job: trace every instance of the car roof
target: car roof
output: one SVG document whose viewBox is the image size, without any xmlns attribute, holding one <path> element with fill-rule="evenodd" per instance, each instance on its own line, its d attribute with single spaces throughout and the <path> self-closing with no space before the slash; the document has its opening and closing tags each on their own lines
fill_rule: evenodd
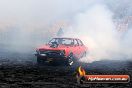
<svg viewBox="0 0 132 88">
<path fill-rule="evenodd" d="M 60 39 L 58 38 L 63 39 L 77 39 L 79 38 L 74 38 L 66 37 L 54 37 L 56 38 Z M 79 39 L 79 40 L 80 40 L 81 39 Z"/>
</svg>

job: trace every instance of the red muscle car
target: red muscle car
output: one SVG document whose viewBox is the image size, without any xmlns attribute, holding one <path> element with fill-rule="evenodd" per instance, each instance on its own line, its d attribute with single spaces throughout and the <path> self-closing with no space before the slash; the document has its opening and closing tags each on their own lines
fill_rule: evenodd
<svg viewBox="0 0 132 88">
<path fill-rule="evenodd" d="M 80 39 L 74 38 L 54 38 L 50 40 L 49 43 L 42 46 L 36 49 L 36 53 L 35 55 L 37 58 L 37 62 L 38 64 L 42 64 L 44 62 L 63 62 L 61 61 L 65 62 L 66 65 L 71 65 L 76 61 L 85 56 L 86 56 L 87 48 L 82 42 Z"/>
</svg>

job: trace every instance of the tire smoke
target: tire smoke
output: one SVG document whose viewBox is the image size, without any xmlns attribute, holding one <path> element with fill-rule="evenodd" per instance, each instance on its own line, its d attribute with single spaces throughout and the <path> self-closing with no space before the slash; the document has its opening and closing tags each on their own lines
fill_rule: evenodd
<svg viewBox="0 0 132 88">
<path fill-rule="evenodd" d="M 74 19 L 72 26 L 67 30 L 65 36 L 76 37 L 82 39 L 82 40 L 86 46 L 87 46 L 89 50 L 87 54 L 87 57 L 81 59 L 80 61 L 85 62 L 90 62 L 102 60 L 132 60 L 132 53 L 131 46 L 132 42 L 131 37 L 132 32 L 131 29 L 126 29 L 128 30 L 122 29 L 126 31 L 120 32 L 120 31 L 116 29 L 116 26 L 113 17 L 113 12 L 109 10 L 107 6 L 102 4 L 96 4 L 84 12 L 82 13 L 77 14 Z"/>
<path fill-rule="evenodd" d="M 53 0 L 6 0 L 2 1 L 2 0 L 0 2 L 0 12 L 1 10 L 0 19 L 0 48 L 2 52 L 6 51 L 6 54 L 10 52 L 26 52 L 31 51 L 30 53 L 35 50 L 36 47 L 43 44 L 47 42 L 50 38 L 55 37 L 60 27 L 64 28 L 64 36 L 67 37 L 76 37 L 81 39 L 87 47 L 88 47 L 89 51 L 86 58 L 82 58 L 81 61 L 85 62 L 89 62 L 101 60 L 132 60 L 132 48 L 131 50 L 132 41 L 131 36 L 132 38 L 132 28 L 130 25 L 132 22 L 126 21 L 128 20 L 124 21 L 123 20 L 130 16 L 132 16 L 131 5 L 132 1 L 128 0 L 115 0 L 111 1 L 107 0 Z M 120 29 L 121 27 L 120 23 L 121 25 L 126 26 L 127 30 L 120 31 L 116 28 L 118 24 Z"/>
</svg>

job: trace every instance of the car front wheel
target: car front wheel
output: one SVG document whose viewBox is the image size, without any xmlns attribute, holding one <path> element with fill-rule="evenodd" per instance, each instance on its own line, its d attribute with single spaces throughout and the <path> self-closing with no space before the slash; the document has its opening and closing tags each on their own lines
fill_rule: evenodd
<svg viewBox="0 0 132 88">
<path fill-rule="evenodd" d="M 38 65 L 46 63 L 44 62 L 46 61 L 42 58 L 38 56 L 37 59 L 37 63 Z"/>
</svg>

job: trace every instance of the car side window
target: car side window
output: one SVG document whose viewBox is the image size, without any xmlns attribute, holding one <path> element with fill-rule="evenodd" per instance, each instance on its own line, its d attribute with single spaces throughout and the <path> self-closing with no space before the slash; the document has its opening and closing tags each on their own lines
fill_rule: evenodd
<svg viewBox="0 0 132 88">
<path fill-rule="evenodd" d="M 76 39 L 74 39 L 74 45 L 78 45 L 78 43 Z"/>
<path fill-rule="evenodd" d="M 74 45 L 74 40 L 72 38 L 71 45 Z"/>
<path fill-rule="evenodd" d="M 52 42 L 56 42 L 56 40 L 55 39 L 51 39 L 49 42 L 49 44 L 52 44 Z"/>
<path fill-rule="evenodd" d="M 78 42 L 81 47 L 83 45 L 82 41 L 78 39 Z"/>
</svg>

